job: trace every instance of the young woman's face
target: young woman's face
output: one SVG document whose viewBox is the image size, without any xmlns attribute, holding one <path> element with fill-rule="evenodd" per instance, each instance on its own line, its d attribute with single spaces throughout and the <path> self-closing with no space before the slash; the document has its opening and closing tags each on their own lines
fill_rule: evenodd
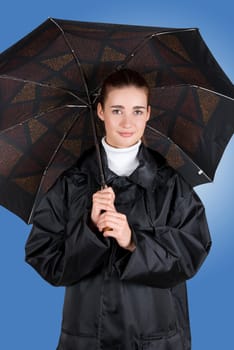
<svg viewBox="0 0 234 350">
<path fill-rule="evenodd" d="M 145 89 L 132 86 L 127 86 L 120 88 L 111 88 L 108 93 L 103 108 L 100 102 L 97 107 L 97 113 L 100 119 L 104 121 L 106 133 L 106 142 L 110 145 L 117 148 L 124 148 L 129 147 L 137 143 L 141 138 L 144 132 L 145 127 L 150 115 L 150 106 L 148 106 L 147 95 Z"/>
</svg>

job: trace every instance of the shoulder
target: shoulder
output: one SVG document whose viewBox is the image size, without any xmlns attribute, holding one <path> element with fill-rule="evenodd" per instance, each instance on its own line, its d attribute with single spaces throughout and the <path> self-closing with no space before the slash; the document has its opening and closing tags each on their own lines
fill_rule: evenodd
<svg viewBox="0 0 234 350">
<path fill-rule="evenodd" d="M 79 197 L 87 194 L 89 189 L 90 183 L 89 165 L 91 161 L 91 156 L 92 152 L 85 152 L 81 158 L 71 167 L 63 172 L 58 178 L 54 184 L 47 193 L 47 197 L 52 195 L 62 199 L 66 198 L 67 200 L 71 200 L 73 197 L 78 195 Z"/>
<path fill-rule="evenodd" d="M 68 169 L 62 174 L 61 174 L 59 179 L 60 181 L 64 181 L 68 183 L 73 183 L 73 184 L 78 186 L 82 184 L 88 183 L 88 179 L 89 175 L 91 172 L 91 168 L 95 168 L 95 158 L 94 149 L 92 148 L 83 153 L 83 154 L 73 166 Z"/>
<path fill-rule="evenodd" d="M 178 171 L 170 166 L 165 158 L 157 152 L 144 146 L 144 151 L 147 156 L 151 166 L 155 167 L 157 174 L 156 179 L 157 183 L 157 187 L 166 187 L 175 192 L 179 196 L 183 197 L 187 194 L 195 194 L 196 196 L 194 189 Z"/>
<path fill-rule="evenodd" d="M 149 148 L 144 145 L 142 145 L 141 158 L 142 156 L 147 163 L 148 163 L 154 173 L 155 172 L 157 175 L 157 182 L 161 182 L 164 184 L 168 182 L 168 181 L 172 181 L 176 179 L 178 176 L 178 180 L 180 177 L 179 173 L 168 164 L 166 159 L 159 153 Z"/>
</svg>

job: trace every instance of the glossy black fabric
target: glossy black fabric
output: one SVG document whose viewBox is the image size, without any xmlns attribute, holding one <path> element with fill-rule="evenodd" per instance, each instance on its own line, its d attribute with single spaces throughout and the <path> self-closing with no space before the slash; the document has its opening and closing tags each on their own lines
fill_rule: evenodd
<svg viewBox="0 0 234 350">
<path fill-rule="evenodd" d="M 186 287 L 185 281 L 193 276 L 198 270 L 208 253 L 211 243 L 203 206 L 196 194 L 179 175 L 166 165 L 158 155 L 141 146 L 139 153 L 140 165 L 130 177 L 120 177 L 111 172 L 105 164 L 105 174 L 108 185 L 113 187 L 116 195 L 116 209 L 126 214 L 131 227 L 136 248 L 132 253 L 118 246 L 114 240 L 104 239 L 101 233 L 94 230 L 89 220 L 92 196 L 100 187 L 95 156 L 92 152 L 61 177 L 50 191 L 44 196 L 35 213 L 33 227 L 26 245 L 26 261 L 34 267 L 44 279 L 56 286 L 65 285 L 66 289 L 61 336 L 57 350 L 92 350 L 100 349 L 109 350 L 113 349 L 130 350 L 189 350 L 191 346 Z M 102 148 L 102 155 L 106 164 L 106 156 Z"/>
</svg>

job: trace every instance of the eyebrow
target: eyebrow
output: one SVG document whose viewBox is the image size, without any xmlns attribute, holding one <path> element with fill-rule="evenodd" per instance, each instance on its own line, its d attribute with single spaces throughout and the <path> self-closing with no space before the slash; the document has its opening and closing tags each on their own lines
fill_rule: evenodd
<svg viewBox="0 0 234 350">
<path fill-rule="evenodd" d="M 124 109 L 125 107 L 121 105 L 113 105 L 109 107 L 111 108 L 115 108 Z M 134 106 L 133 109 L 146 109 L 146 107 L 144 106 Z"/>
</svg>

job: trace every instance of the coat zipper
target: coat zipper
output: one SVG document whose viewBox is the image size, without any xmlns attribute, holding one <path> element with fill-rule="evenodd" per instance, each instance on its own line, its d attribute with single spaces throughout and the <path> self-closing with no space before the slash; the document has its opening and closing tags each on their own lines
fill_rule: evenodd
<svg viewBox="0 0 234 350">
<path fill-rule="evenodd" d="M 111 251 L 109 257 L 109 259 L 107 267 L 107 275 L 109 278 L 112 274 L 113 270 L 113 264 L 116 251 L 117 247 L 116 241 L 112 238 L 110 238 L 111 242 Z"/>
<path fill-rule="evenodd" d="M 106 280 L 109 279 L 112 273 L 112 267 L 114 259 L 114 256 L 117 248 L 115 240 L 111 238 L 109 238 L 111 241 L 111 251 L 106 263 L 106 267 L 104 271 L 103 278 L 102 287 L 100 297 L 99 317 L 98 321 L 97 340 L 97 350 L 100 350 L 101 348 L 102 329 L 103 317 L 103 310 L 105 283 Z"/>
<path fill-rule="evenodd" d="M 154 228 L 154 225 L 152 212 L 151 203 L 149 199 L 150 196 L 149 196 L 147 191 L 145 191 L 144 196 L 144 198 L 146 210 L 147 211 L 151 226 Z"/>
<path fill-rule="evenodd" d="M 102 321 L 103 315 L 103 306 L 104 300 L 103 302 L 104 297 L 105 281 L 105 272 L 104 270 L 102 285 L 100 297 L 100 301 L 99 306 L 100 304 L 99 311 L 98 323 L 97 336 L 97 346 L 96 350 L 100 350 L 101 348 L 102 329 L 102 325 L 103 319 Z"/>
</svg>

